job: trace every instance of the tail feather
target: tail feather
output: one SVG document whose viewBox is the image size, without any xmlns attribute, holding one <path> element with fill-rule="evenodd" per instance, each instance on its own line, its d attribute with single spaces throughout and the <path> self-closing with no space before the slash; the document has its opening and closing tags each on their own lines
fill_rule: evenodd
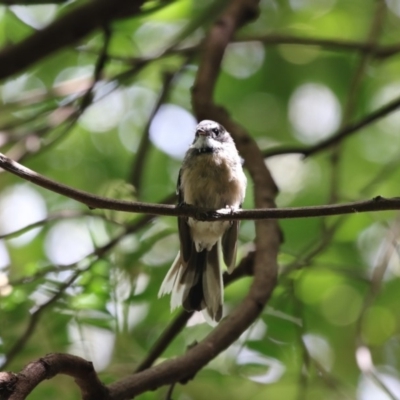
<svg viewBox="0 0 400 400">
<path fill-rule="evenodd" d="M 183 298 L 182 306 L 188 311 L 196 310 L 198 311 L 202 309 L 203 293 L 203 283 L 202 276 L 206 267 L 207 253 L 206 249 L 198 253 L 194 249 L 191 253 L 190 259 L 188 261 L 186 272 L 182 277 L 181 281 L 186 287 Z"/>
<path fill-rule="evenodd" d="M 182 266 L 177 272 L 175 277 L 174 284 L 171 295 L 170 303 L 171 311 L 172 311 L 181 306 L 183 301 L 185 289 L 185 285 L 181 284 L 181 280 L 184 270 Z"/>
<path fill-rule="evenodd" d="M 221 269 L 220 269 L 218 253 L 218 243 L 207 253 L 207 264 L 202 278 L 204 299 L 207 311 L 211 318 L 217 321 L 221 319 L 222 315 L 223 293 L 223 287 Z"/>
<path fill-rule="evenodd" d="M 182 275 L 185 269 L 183 266 L 180 251 L 178 254 L 169 270 L 164 279 L 159 290 L 158 294 L 158 298 L 171 293 L 170 305 L 172 311 L 182 304 L 185 287 L 186 286 L 180 283 Z"/>
<path fill-rule="evenodd" d="M 186 266 L 185 266 L 179 253 L 164 279 L 158 294 L 158 297 L 171 293 L 171 310 L 181 305 L 185 310 L 190 311 L 206 309 L 208 314 L 213 320 L 218 321 L 222 318 L 222 314 L 223 292 L 222 275 L 219 264 L 218 251 L 218 243 L 210 251 L 204 250 L 200 252 L 192 251 Z"/>
<path fill-rule="evenodd" d="M 169 270 L 164 279 L 159 290 L 158 294 L 158 298 L 159 298 L 166 294 L 170 294 L 173 290 L 176 283 L 177 277 L 178 276 L 180 271 L 181 271 L 181 256 L 179 251 L 178 254 Z"/>
</svg>

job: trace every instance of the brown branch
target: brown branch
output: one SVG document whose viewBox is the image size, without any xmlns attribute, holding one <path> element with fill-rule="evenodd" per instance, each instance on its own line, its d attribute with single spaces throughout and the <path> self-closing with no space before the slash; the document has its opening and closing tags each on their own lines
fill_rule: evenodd
<svg viewBox="0 0 400 400">
<path fill-rule="evenodd" d="M 131 80 L 134 76 L 141 72 L 150 62 L 156 59 L 150 58 L 137 60 L 133 67 L 126 70 L 111 77 L 108 82 L 117 82 L 112 90 L 94 100 L 92 93 L 95 84 L 101 77 L 105 64 L 109 58 L 108 51 L 108 46 L 111 33 L 107 26 L 103 26 L 104 34 L 104 42 L 101 52 L 97 53 L 98 59 L 95 66 L 94 77 L 79 86 L 77 90 L 66 92 L 69 94 L 75 94 L 74 99 L 63 105 L 64 108 L 78 100 L 80 101 L 80 106 L 71 111 L 72 112 L 56 125 L 60 127 L 63 123 L 63 129 L 57 136 L 46 142 L 42 141 L 38 142 L 38 148 L 33 152 L 27 149 L 25 143 L 18 143 L 15 147 L 11 149 L 12 158 L 19 161 L 25 159 L 29 156 L 47 151 L 60 141 L 64 139 L 75 125 L 78 119 L 85 109 L 90 105 L 101 100 L 115 90 L 127 80 Z M 49 122 L 46 126 L 41 129 L 41 132 L 30 133 L 29 136 L 43 136 L 56 126 L 53 122 Z M 60 92 L 57 88 L 49 92 L 44 96 L 58 96 L 66 94 L 65 90 Z M 161 53 L 157 59 L 161 58 L 171 50 L 175 46 L 171 45 L 172 46 L 167 48 Z M 30 97 L 29 102 L 33 102 L 38 96 L 34 98 Z M 186 59 L 191 57 L 189 52 Z M 168 3 L 165 0 L 164 4 Z"/>
<path fill-rule="evenodd" d="M 378 59 L 383 59 L 394 55 L 400 52 L 400 44 L 374 46 L 368 42 L 363 42 L 341 39 L 334 39 L 314 38 L 302 37 L 277 33 L 253 35 L 240 35 L 232 38 L 231 42 L 242 43 L 257 41 L 261 42 L 266 45 L 286 45 L 313 46 L 318 46 L 328 51 L 342 51 L 357 52 L 361 54 L 367 53 L 371 53 L 371 57 Z M 158 56 L 157 54 L 157 59 L 174 54 L 192 54 L 200 49 L 201 44 L 196 44 L 187 46 L 172 47 Z M 134 65 L 138 63 L 149 63 L 155 59 L 152 57 L 127 57 L 119 55 L 110 55 L 110 59 L 123 62 Z M 77 50 L 89 53 L 98 54 L 98 52 L 87 48 L 80 48 Z"/>
<path fill-rule="evenodd" d="M 87 361 L 82 358 L 77 356 L 59 353 L 53 353 L 30 363 L 18 374 L 7 372 L 0 372 L 0 391 L 1 399 L 8 400 L 25 400 L 36 386 L 44 380 L 50 379 L 59 374 L 63 374 L 73 377 L 80 389 L 83 400 L 110 400 L 107 388 L 102 383 L 99 379 L 93 367 L 92 362 Z"/>
<path fill-rule="evenodd" d="M 317 206 L 278 208 L 266 208 L 234 211 L 227 214 L 226 210 L 210 210 L 193 207 L 178 207 L 170 205 L 116 200 L 94 195 L 51 180 L 23 166 L 0 153 L 0 167 L 24 179 L 49 190 L 80 202 L 92 209 L 98 208 L 135 213 L 141 213 L 150 215 L 181 216 L 193 217 L 199 220 L 209 221 L 218 220 L 253 220 L 276 219 L 288 219 L 314 217 L 348 214 L 363 212 L 373 212 L 395 210 L 400 210 L 400 197 L 386 198 L 378 196 L 370 200 L 348 203 Z M 226 119 L 226 126 L 231 123 Z M 250 151 L 247 157 L 252 157 Z M 236 143 L 240 144 L 240 138 Z M 241 154 L 245 155 L 242 149 Z"/>
<path fill-rule="evenodd" d="M 33 5 L 54 4 L 63 4 L 70 0 L 0 0 L 0 4 L 8 6 L 17 5 L 22 5 L 26 6 Z"/>
<path fill-rule="evenodd" d="M 263 152 L 264 157 L 269 157 L 277 155 L 294 153 L 298 154 L 302 154 L 307 157 L 308 157 L 328 148 L 338 143 L 360 130 L 386 116 L 400 107 L 400 97 L 399 97 L 361 119 L 357 122 L 348 125 L 329 138 L 311 147 L 297 146 L 288 146 L 269 149 Z"/>
<path fill-rule="evenodd" d="M 75 126 L 80 117 L 84 112 L 93 102 L 93 93 L 95 86 L 99 81 L 108 58 L 108 48 L 111 37 L 111 31 L 108 25 L 106 23 L 103 27 L 104 41 L 102 49 L 98 57 L 94 70 L 93 77 L 89 86 L 84 92 L 80 93 L 78 98 L 79 102 L 79 106 L 77 107 L 66 116 L 64 120 L 60 121 L 58 126 L 63 128 L 61 130 L 55 137 L 48 141 L 40 141 L 34 152 L 27 148 L 25 143 L 19 143 L 10 151 L 17 157 L 12 157 L 20 161 L 25 160 L 27 156 L 40 153 L 41 155 L 66 138 Z M 54 128 L 54 122 L 49 122 L 46 126 L 42 128 L 42 134 L 43 136 L 48 133 Z M 34 135 L 38 135 L 37 131 Z"/>
<path fill-rule="evenodd" d="M 372 16 L 372 20 L 366 40 L 370 48 L 369 50 L 362 54 L 359 60 L 350 84 L 348 96 L 344 110 L 344 114 L 341 128 L 349 122 L 356 106 L 357 102 L 357 96 L 368 65 L 375 52 L 375 50 L 379 45 L 379 41 L 383 28 L 387 10 L 385 0 L 377 0 L 376 2 L 375 11 Z"/>
<path fill-rule="evenodd" d="M 104 0 L 100 1 L 92 0 L 81 6 L 74 9 L 66 15 L 62 16 L 46 27 L 34 33 L 26 39 L 19 43 L 4 49 L 0 52 L 0 80 L 17 73 L 59 49 L 77 42 L 97 28 L 104 25 L 113 20 L 128 17 L 139 13 L 144 0 Z"/>
<path fill-rule="evenodd" d="M 56 212 L 49 215 L 43 219 L 25 226 L 24 227 L 6 234 L 0 235 L 0 240 L 5 239 L 11 239 L 29 231 L 35 228 L 40 227 L 50 222 L 55 221 L 66 219 L 71 219 L 83 217 L 90 217 L 99 218 L 107 222 L 111 223 L 115 225 L 120 225 L 122 224 L 103 215 L 97 214 L 88 211 L 66 210 L 62 211 Z"/>
<path fill-rule="evenodd" d="M 90 86 L 80 100 L 78 115 L 82 115 L 88 106 L 92 105 L 93 95 L 93 91 L 95 86 L 100 79 L 103 71 L 108 60 L 108 49 L 112 34 L 109 25 L 105 24 L 103 27 L 103 31 L 104 39 L 102 48 L 95 65 L 93 76 L 93 80 Z"/>
<path fill-rule="evenodd" d="M 364 42 L 342 39 L 330 39 L 307 37 L 302 37 L 291 35 L 276 33 L 260 35 L 249 35 L 236 37 L 233 41 L 237 42 L 248 41 L 259 41 L 267 45 L 280 45 L 285 44 L 289 45 L 310 46 L 318 46 L 330 51 L 353 51 L 361 53 L 370 53 L 373 58 L 383 59 L 394 55 L 400 51 L 400 44 L 374 46 L 374 44 L 369 42 Z"/>
<path fill-rule="evenodd" d="M 276 208 L 266 208 L 247 210 L 240 210 L 228 213 L 224 210 L 209 210 L 192 207 L 180 207 L 164 204 L 144 203 L 110 199 L 72 188 L 47 178 L 19 164 L 0 153 L 0 167 L 24 179 L 49 190 L 80 202 L 92 209 L 97 208 L 143 214 L 193 217 L 199 220 L 205 221 L 252 220 L 305 218 L 320 217 L 331 215 L 351 214 L 362 212 L 370 212 L 396 210 L 400 209 L 400 197 L 386 198 L 378 196 L 370 200 L 339 204 L 332 204 L 320 206 Z M 252 157 L 251 150 L 248 155 Z"/>
</svg>

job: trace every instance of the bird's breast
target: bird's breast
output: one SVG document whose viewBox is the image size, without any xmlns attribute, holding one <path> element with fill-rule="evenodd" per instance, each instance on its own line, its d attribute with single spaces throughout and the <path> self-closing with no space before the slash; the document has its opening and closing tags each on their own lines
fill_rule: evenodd
<svg viewBox="0 0 400 400">
<path fill-rule="evenodd" d="M 239 207 L 243 200 L 246 181 L 241 166 L 231 160 L 218 154 L 203 154 L 193 157 L 182 170 L 180 191 L 181 189 L 185 203 L 200 207 L 217 209 L 224 208 L 228 206 L 234 208 Z"/>
</svg>

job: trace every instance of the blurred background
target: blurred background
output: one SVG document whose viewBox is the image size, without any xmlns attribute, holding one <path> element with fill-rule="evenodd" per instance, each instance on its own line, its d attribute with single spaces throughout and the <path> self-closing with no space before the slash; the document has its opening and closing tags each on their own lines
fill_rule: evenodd
<svg viewBox="0 0 400 400">
<path fill-rule="evenodd" d="M 260 16 L 239 31 L 225 53 L 214 98 L 252 135 L 261 149 L 280 191 L 277 201 L 279 207 L 317 205 L 399 195 L 400 165 L 400 112 L 395 112 L 334 145 L 303 158 L 302 149 L 308 149 L 400 96 L 400 0 L 260 0 Z M 193 137 L 196 122 L 191 109 L 191 90 L 199 63 L 199 44 L 228 1 L 177 0 L 166 2 L 147 2 L 139 15 L 112 23 L 76 44 L 55 53 L 0 83 L 0 149 L 5 155 L 54 180 L 91 193 L 113 198 L 151 202 L 175 201 L 173 195 L 182 158 Z M 395 211 L 321 218 L 283 220 L 280 224 L 285 238 L 279 258 L 280 281 L 261 317 L 236 343 L 206 366 L 191 382 L 174 387 L 174 400 L 206 399 L 344 399 L 375 400 L 400 399 L 400 276 L 399 247 L 400 217 Z M 69 199 L 37 187 L 0 170 L 0 369 L 18 371 L 28 362 L 49 352 L 67 352 L 91 359 L 105 384 L 131 374 L 178 311 L 171 316 L 168 298 L 156 299 L 159 286 L 179 248 L 175 217 L 152 218 L 143 224 L 141 215 L 89 209 Z M 0 45 L 14 45 L 84 3 L 76 0 L 54 4 L 4 6 L 0 0 Z M 159 360 L 183 354 L 189 345 L 204 338 L 212 329 L 197 312 Z M 81 397 L 69 378 L 60 376 L 38 386 L 29 398 L 71 400 Z M 225 315 L 243 300 L 252 280 L 244 277 L 225 289 Z M 253 249 L 254 223 L 248 220 L 241 224 L 238 260 Z M 137 397 L 141 399 L 164 399 L 167 387 Z M 253 208 L 251 182 L 243 208 Z"/>
</svg>

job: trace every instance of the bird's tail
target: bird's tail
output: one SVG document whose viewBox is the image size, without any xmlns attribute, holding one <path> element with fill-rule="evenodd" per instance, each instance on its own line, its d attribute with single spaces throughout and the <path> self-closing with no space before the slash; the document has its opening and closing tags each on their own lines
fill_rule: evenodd
<svg viewBox="0 0 400 400">
<path fill-rule="evenodd" d="M 189 260 L 185 266 L 179 253 L 167 274 L 158 293 L 158 297 L 171 293 L 171 308 L 172 310 L 181 305 L 188 311 L 201 310 L 205 309 L 210 317 L 215 321 L 219 321 L 222 317 L 223 291 L 222 275 L 219 263 L 218 250 L 218 242 L 209 251 L 205 250 L 200 252 L 192 251 Z"/>
</svg>

